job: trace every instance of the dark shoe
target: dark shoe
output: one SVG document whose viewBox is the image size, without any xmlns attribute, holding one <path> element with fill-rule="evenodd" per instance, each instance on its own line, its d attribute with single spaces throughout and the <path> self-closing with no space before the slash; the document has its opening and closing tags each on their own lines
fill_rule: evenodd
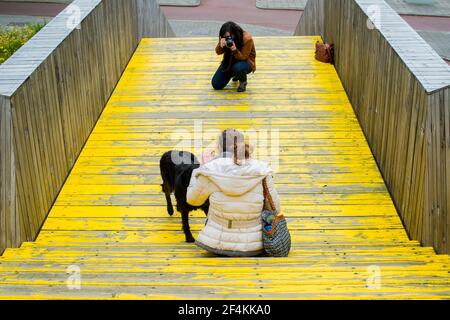
<svg viewBox="0 0 450 320">
<path fill-rule="evenodd" d="M 246 90 L 247 83 L 246 81 L 244 82 L 241 81 L 237 90 L 237 92 L 245 92 Z"/>
<path fill-rule="evenodd" d="M 233 82 L 237 82 L 238 80 L 238 78 L 237 77 L 233 77 L 232 80 Z"/>
<path fill-rule="evenodd" d="M 193 234 L 187 234 L 189 235 L 185 235 L 185 239 L 187 243 L 191 243 L 195 242 L 195 238 L 191 235 Z"/>
</svg>

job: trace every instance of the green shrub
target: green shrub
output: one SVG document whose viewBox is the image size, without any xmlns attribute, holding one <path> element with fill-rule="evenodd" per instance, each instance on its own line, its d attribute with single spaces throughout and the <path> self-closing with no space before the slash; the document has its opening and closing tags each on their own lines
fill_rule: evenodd
<svg viewBox="0 0 450 320">
<path fill-rule="evenodd" d="M 40 30 L 44 27 L 45 23 L 36 23 L 34 24 L 30 24 L 23 26 L 0 26 L 0 64 L 6 60 L 16 51 L 32 37 Z"/>
</svg>

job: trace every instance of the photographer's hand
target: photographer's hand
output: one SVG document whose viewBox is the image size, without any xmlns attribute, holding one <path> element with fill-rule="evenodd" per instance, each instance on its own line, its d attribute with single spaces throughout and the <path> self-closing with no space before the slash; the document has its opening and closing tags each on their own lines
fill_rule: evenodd
<svg viewBox="0 0 450 320">
<path fill-rule="evenodd" d="M 234 42 L 233 43 L 233 44 L 230 48 L 232 52 L 233 50 L 233 52 L 237 50 L 237 48 Z"/>
<path fill-rule="evenodd" d="M 226 42 L 225 38 L 220 38 L 220 47 L 223 48 L 226 46 Z"/>
</svg>

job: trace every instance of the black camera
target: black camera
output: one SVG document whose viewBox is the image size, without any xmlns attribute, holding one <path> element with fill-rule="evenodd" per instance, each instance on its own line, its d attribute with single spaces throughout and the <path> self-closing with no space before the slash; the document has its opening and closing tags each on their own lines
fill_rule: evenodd
<svg viewBox="0 0 450 320">
<path fill-rule="evenodd" d="M 226 40 L 226 46 L 230 48 L 233 46 L 234 41 L 234 37 L 233 36 L 229 36 L 225 38 Z"/>
</svg>

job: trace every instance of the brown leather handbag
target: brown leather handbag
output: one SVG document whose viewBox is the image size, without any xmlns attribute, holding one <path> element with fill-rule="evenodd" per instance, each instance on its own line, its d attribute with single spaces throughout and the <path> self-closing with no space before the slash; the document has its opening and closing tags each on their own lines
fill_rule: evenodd
<svg viewBox="0 0 450 320">
<path fill-rule="evenodd" d="M 325 63 L 329 63 L 333 64 L 334 62 L 334 44 L 322 43 L 318 41 L 316 42 L 315 59 L 317 60 Z"/>
</svg>

